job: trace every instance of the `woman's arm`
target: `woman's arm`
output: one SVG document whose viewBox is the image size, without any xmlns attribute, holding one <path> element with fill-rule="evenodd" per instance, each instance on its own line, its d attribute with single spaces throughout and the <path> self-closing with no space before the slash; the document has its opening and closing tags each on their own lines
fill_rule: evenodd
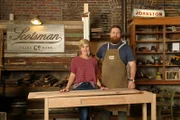
<svg viewBox="0 0 180 120">
<path fill-rule="evenodd" d="M 97 86 L 100 88 L 102 86 L 100 81 L 98 77 L 97 78 Z"/>
<path fill-rule="evenodd" d="M 75 74 L 71 72 L 69 77 L 68 82 L 65 88 L 59 91 L 62 92 L 68 92 L 70 88 L 73 83 L 75 78 Z"/>
</svg>

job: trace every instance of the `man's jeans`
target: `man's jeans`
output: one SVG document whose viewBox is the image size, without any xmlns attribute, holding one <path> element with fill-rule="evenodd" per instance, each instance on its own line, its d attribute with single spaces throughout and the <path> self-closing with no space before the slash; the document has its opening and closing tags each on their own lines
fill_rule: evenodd
<svg viewBox="0 0 180 120">
<path fill-rule="evenodd" d="M 90 120 L 90 107 L 79 107 L 80 115 L 80 120 Z M 88 90 L 95 89 L 90 82 L 84 82 L 76 88 L 73 90 Z"/>
</svg>

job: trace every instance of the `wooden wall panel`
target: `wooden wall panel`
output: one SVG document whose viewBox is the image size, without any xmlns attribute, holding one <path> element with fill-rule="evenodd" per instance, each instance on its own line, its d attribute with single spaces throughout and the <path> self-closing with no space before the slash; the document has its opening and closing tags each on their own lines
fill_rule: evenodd
<svg viewBox="0 0 180 120">
<path fill-rule="evenodd" d="M 3 53 L 5 57 L 3 58 L 4 60 L 4 69 L 9 70 L 53 70 L 53 69 L 58 70 L 69 70 L 70 62 L 71 64 L 71 59 L 75 56 L 76 56 L 79 50 L 78 45 L 78 41 L 82 39 L 83 37 L 83 25 L 82 21 L 43 21 L 44 24 L 64 24 L 65 26 L 65 52 L 57 53 L 12 53 L 6 51 L 7 46 L 6 37 L 7 25 L 9 21 L 0 21 L 0 31 L 4 31 L 4 51 Z M 29 23 L 29 21 L 13 21 L 16 23 Z"/>
</svg>

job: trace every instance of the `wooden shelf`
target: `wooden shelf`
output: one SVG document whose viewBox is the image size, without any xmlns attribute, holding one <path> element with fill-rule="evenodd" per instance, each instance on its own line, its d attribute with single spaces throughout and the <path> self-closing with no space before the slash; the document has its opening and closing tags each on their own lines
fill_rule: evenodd
<svg viewBox="0 0 180 120">
<path fill-rule="evenodd" d="M 154 61 L 156 60 L 150 57 L 151 56 L 155 56 L 155 55 L 163 57 L 159 60 L 157 60 L 159 65 L 149 64 L 137 64 L 137 68 L 143 73 L 147 76 L 153 76 L 154 79 L 156 77 L 156 73 L 160 72 L 161 76 L 163 80 L 150 80 L 145 78 L 141 80 L 136 80 L 136 84 L 143 85 L 149 85 L 153 84 L 154 85 L 158 84 L 163 85 L 163 84 L 167 85 L 169 84 L 176 85 L 180 85 L 180 80 L 167 80 L 166 77 L 166 71 L 174 67 L 180 68 L 180 65 L 166 65 L 167 59 L 168 57 L 176 55 L 180 55 L 180 51 L 176 52 L 168 52 L 167 48 L 168 43 L 180 43 L 180 36 L 179 38 L 180 32 L 179 28 L 180 26 L 180 17 L 165 17 L 161 18 L 134 18 L 132 21 L 129 26 L 131 35 L 130 36 L 130 44 L 134 53 L 136 57 L 139 61 L 144 61 L 151 60 L 149 61 Z M 154 47 L 158 49 L 158 52 L 141 52 L 137 51 L 142 47 L 149 48 L 153 45 Z M 174 27 L 175 26 L 175 31 L 171 31 L 174 30 L 174 29 L 170 29 Z"/>
<path fill-rule="evenodd" d="M 163 32 L 160 32 L 154 31 L 155 32 L 151 31 L 136 31 L 136 34 L 163 34 Z"/>
<path fill-rule="evenodd" d="M 142 55 L 146 54 L 148 55 L 151 54 L 164 54 L 161 52 L 136 52 L 136 54 L 144 54 Z"/>
<path fill-rule="evenodd" d="M 180 67 L 180 65 L 165 65 L 165 67 Z"/>
<path fill-rule="evenodd" d="M 164 41 L 160 40 L 136 40 L 137 43 L 162 43 Z"/>
<path fill-rule="evenodd" d="M 167 54 L 180 54 L 180 52 L 164 52 Z"/>
<path fill-rule="evenodd" d="M 136 80 L 135 84 L 136 83 L 138 85 L 151 85 L 149 84 L 156 85 L 156 84 L 163 85 L 175 85 L 180 84 L 180 81 L 176 80 L 167 80 L 169 81 L 165 80 Z"/>
<path fill-rule="evenodd" d="M 29 92 L 34 92 L 49 91 L 57 91 L 61 89 L 58 87 L 30 87 L 23 85 L 19 85 L 21 86 L 4 86 L 6 87 L 0 86 L 0 95 L 5 95 L 7 97 L 25 97 L 27 96 Z"/>
<path fill-rule="evenodd" d="M 171 34 L 179 34 L 180 32 L 180 31 L 166 31 L 166 34 L 170 33 Z"/>
<path fill-rule="evenodd" d="M 166 40 L 166 42 L 180 42 L 180 40 Z"/>
<path fill-rule="evenodd" d="M 69 71 L 70 64 L 69 66 L 69 64 L 65 65 L 64 63 L 64 65 L 58 64 L 53 64 L 53 63 L 50 65 L 45 64 L 43 65 L 44 64 L 40 65 L 9 65 L 3 66 L 5 67 L 1 70 L 4 71 Z"/>
<path fill-rule="evenodd" d="M 174 97 L 176 98 L 180 98 L 180 94 L 175 94 Z M 160 95 L 158 94 L 156 94 L 156 97 L 160 97 Z"/>
<path fill-rule="evenodd" d="M 163 67 L 163 65 L 154 65 L 148 64 L 150 65 L 146 64 L 148 65 L 137 65 L 137 67 Z"/>
</svg>

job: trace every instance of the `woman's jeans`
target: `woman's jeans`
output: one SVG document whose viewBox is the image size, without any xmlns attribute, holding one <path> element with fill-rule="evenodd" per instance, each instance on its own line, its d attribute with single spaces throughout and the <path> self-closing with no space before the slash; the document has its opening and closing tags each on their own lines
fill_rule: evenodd
<svg viewBox="0 0 180 120">
<path fill-rule="evenodd" d="M 79 107 L 80 115 L 80 120 L 90 120 L 90 107 Z M 84 82 L 76 88 L 72 90 L 88 90 L 95 89 L 90 82 Z"/>
</svg>

